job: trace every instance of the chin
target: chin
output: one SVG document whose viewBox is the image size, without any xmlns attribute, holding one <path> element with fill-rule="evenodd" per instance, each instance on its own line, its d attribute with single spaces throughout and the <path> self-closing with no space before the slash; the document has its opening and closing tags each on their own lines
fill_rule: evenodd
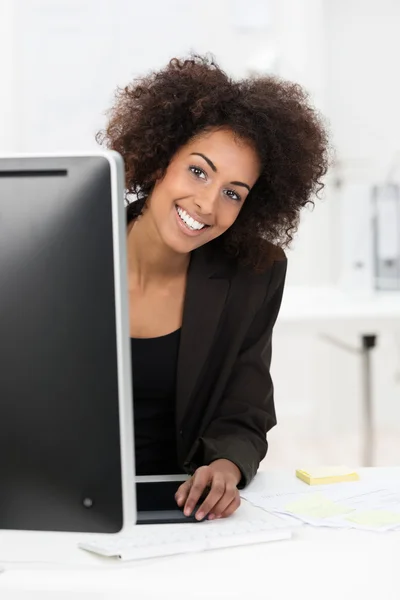
<svg viewBox="0 0 400 600">
<path fill-rule="evenodd" d="M 172 250 L 178 254 L 188 254 L 200 246 L 208 242 L 199 243 L 199 241 L 198 240 L 194 241 L 194 240 L 188 243 L 178 243 L 176 242 L 172 244 L 169 244 L 169 246 Z"/>
<path fill-rule="evenodd" d="M 174 252 L 178 254 L 188 254 L 197 248 L 211 241 L 207 238 L 188 238 L 187 240 L 183 239 L 176 239 L 176 237 L 168 236 L 168 238 L 164 238 L 166 245 Z"/>
</svg>

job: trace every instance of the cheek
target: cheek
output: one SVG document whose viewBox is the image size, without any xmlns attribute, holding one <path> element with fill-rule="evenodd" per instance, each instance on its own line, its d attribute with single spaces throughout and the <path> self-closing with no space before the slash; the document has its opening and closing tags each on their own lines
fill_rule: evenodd
<svg viewBox="0 0 400 600">
<path fill-rule="evenodd" d="M 232 226 L 238 217 L 240 213 L 241 205 L 236 206 L 235 204 L 229 205 L 221 206 L 218 212 L 218 216 L 217 221 L 218 226 L 221 230 L 225 230 Z"/>
<path fill-rule="evenodd" d="M 167 175 L 158 185 L 155 190 L 155 198 L 158 209 L 167 210 L 171 210 L 171 205 L 179 199 L 192 193 L 192 189 L 187 179 L 183 176 L 177 176 Z"/>
<path fill-rule="evenodd" d="M 171 210 L 171 204 L 173 200 L 173 193 L 169 186 L 163 181 L 154 188 L 149 205 L 153 214 L 155 218 L 159 217 L 164 218 L 167 212 Z"/>
</svg>

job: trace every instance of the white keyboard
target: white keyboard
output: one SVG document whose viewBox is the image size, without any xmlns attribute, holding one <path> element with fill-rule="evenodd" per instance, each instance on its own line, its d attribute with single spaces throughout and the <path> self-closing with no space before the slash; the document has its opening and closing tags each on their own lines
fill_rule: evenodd
<svg viewBox="0 0 400 600">
<path fill-rule="evenodd" d="M 114 557 L 124 560 L 133 560 L 142 559 L 215 549 L 262 543 L 291 538 L 291 531 L 286 522 L 272 515 L 270 519 L 244 520 L 226 519 L 215 521 L 206 521 L 195 524 L 163 525 L 139 525 L 132 528 L 131 533 L 127 534 L 106 535 L 80 543 L 79 548 L 108 557 Z"/>
</svg>

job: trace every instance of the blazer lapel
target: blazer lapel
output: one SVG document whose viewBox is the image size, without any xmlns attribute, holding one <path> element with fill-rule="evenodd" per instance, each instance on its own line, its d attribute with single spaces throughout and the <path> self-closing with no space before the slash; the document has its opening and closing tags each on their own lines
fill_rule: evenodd
<svg viewBox="0 0 400 600">
<path fill-rule="evenodd" d="M 207 253 L 201 248 L 192 253 L 191 262 L 189 268 L 186 289 L 177 374 L 176 403 L 176 419 L 178 428 L 180 427 L 196 385 L 208 355 L 225 305 L 230 283 L 229 279 L 216 262 L 207 260 Z"/>
</svg>

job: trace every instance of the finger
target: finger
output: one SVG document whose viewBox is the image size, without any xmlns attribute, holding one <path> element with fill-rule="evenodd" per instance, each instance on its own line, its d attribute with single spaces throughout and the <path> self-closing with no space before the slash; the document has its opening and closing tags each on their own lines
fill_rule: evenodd
<svg viewBox="0 0 400 600">
<path fill-rule="evenodd" d="M 175 494 L 175 499 L 178 505 L 179 506 L 183 506 L 189 494 L 191 485 L 191 478 L 186 481 L 180 486 Z"/>
<path fill-rule="evenodd" d="M 209 493 L 201 505 L 196 513 L 196 519 L 200 520 L 209 514 L 210 511 L 213 511 L 216 505 L 223 497 L 225 495 L 226 485 L 223 475 L 217 474 L 213 478 L 210 492 Z"/>
<path fill-rule="evenodd" d="M 239 493 L 237 496 L 225 510 L 221 515 L 220 518 L 225 518 L 231 516 L 239 507 L 241 502 Z"/>
<path fill-rule="evenodd" d="M 191 480 L 191 485 L 190 489 L 185 505 L 184 509 L 184 513 L 187 517 L 191 515 L 196 505 L 204 490 L 210 482 L 211 476 L 211 472 L 208 467 L 200 467 L 193 476 Z"/>
<path fill-rule="evenodd" d="M 219 518 L 228 507 L 235 499 L 239 495 L 237 489 L 235 485 L 230 483 L 226 485 L 225 492 L 223 496 L 215 505 L 210 512 L 209 518 Z"/>
</svg>

